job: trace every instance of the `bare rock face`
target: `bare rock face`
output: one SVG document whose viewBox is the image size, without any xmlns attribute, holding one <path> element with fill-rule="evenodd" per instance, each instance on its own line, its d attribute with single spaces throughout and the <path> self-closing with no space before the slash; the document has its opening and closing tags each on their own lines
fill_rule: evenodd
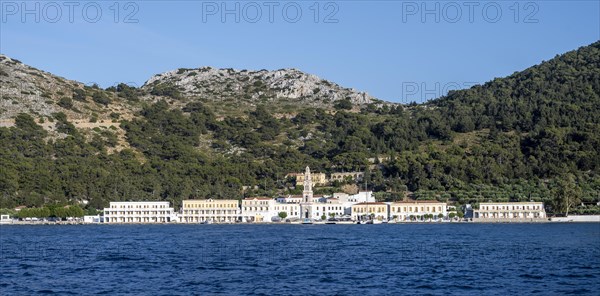
<svg viewBox="0 0 600 296">
<path fill-rule="evenodd" d="M 53 113 L 63 112 L 70 120 L 88 120 L 92 118 L 107 119 L 110 113 L 114 112 L 124 115 L 127 104 L 115 97 L 115 93 L 103 90 L 96 86 L 87 86 L 82 83 L 66 79 L 24 64 L 17 60 L 0 54 L 0 121 L 13 118 L 20 113 L 26 113 L 31 115 L 35 118 L 51 117 Z"/>
<path fill-rule="evenodd" d="M 210 100 L 216 100 L 233 99 L 250 103 L 284 102 L 304 104 L 315 106 L 331 106 L 337 101 L 347 99 L 354 105 L 362 105 L 372 103 L 378 100 L 366 93 L 343 87 L 313 75 L 307 74 L 295 69 L 283 69 L 272 71 L 263 70 L 257 71 L 226 69 L 217 69 L 209 67 L 194 69 L 180 69 L 156 75 L 149 79 L 142 88 L 150 92 L 170 87 L 176 89 L 182 96 L 191 97 L 200 97 Z"/>
<path fill-rule="evenodd" d="M 82 86 L 78 83 L 66 80 L 23 64 L 19 61 L 0 54 L 0 119 L 5 119 L 13 117 L 19 113 L 29 113 L 44 116 L 49 116 L 54 113 L 62 110 L 55 102 L 58 96 L 72 97 L 72 88 L 81 88 Z"/>
<path fill-rule="evenodd" d="M 174 107 L 195 100 L 208 100 L 222 106 L 225 111 L 244 105 L 269 104 L 286 107 L 290 106 L 291 113 L 298 108 L 309 107 L 332 108 L 338 101 L 347 100 L 355 107 L 373 103 L 381 104 L 385 103 L 365 93 L 350 89 L 295 69 L 266 70 L 254 71 L 204 67 L 196 69 L 180 69 L 153 76 L 139 89 L 132 90 L 144 101 L 170 100 Z M 27 113 L 36 118 L 52 117 L 54 113 L 62 112 L 71 120 L 81 121 L 112 120 L 111 116 L 116 114 L 121 118 L 132 118 L 139 105 L 118 93 L 115 88 L 104 90 L 94 86 L 87 86 L 79 82 L 65 79 L 24 64 L 17 60 L 0 54 L 0 125 L 4 121 L 12 119 L 20 113 Z"/>
</svg>

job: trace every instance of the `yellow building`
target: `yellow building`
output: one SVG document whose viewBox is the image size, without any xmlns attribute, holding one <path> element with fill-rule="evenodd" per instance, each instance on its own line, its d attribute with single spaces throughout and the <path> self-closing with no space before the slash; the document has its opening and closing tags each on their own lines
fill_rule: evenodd
<svg viewBox="0 0 600 296">
<path fill-rule="evenodd" d="M 311 173 L 312 183 L 314 185 L 326 185 L 328 182 L 327 178 L 325 173 Z M 296 184 L 300 184 L 304 183 L 305 179 L 305 173 L 291 173 L 285 176 L 289 178 L 294 177 L 296 178 Z"/>
<path fill-rule="evenodd" d="M 226 223 L 232 223 L 237 221 L 241 215 L 238 200 L 221 200 L 207 199 L 205 200 L 183 200 L 182 214 L 180 222 L 185 223 L 201 223 L 205 222 Z"/>
<path fill-rule="evenodd" d="M 409 221 L 412 217 L 418 219 L 424 215 L 429 214 L 433 215 L 434 219 L 438 219 L 440 213 L 444 219 L 447 215 L 447 205 L 446 203 L 433 200 L 423 200 L 421 201 L 405 201 L 395 202 L 390 205 L 390 216 L 397 221 Z"/>
<path fill-rule="evenodd" d="M 332 173 L 331 176 L 331 181 L 340 181 L 340 182 L 348 180 L 357 181 L 362 181 L 364 177 L 364 173 L 362 172 L 348 172 L 344 173 Z"/>
<path fill-rule="evenodd" d="M 352 205 L 352 219 L 356 221 L 361 220 L 375 219 L 380 221 L 383 220 L 387 220 L 389 216 L 388 206 L 386 203 L 378 202 L 362 202 L 364 203 L 359 203 Z"/>
</svg>

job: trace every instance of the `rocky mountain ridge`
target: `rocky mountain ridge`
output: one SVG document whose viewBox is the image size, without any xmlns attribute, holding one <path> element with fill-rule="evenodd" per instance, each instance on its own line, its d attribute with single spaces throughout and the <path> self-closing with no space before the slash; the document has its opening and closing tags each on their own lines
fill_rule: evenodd
<svg viewBox="0 0 600 296">
<path fill-rule="evenodd" d="M 10 121 L 20 113 L 27 113 L 37 118 L 49 118 L 55 113 L 61 112 L 66 114 L 69 119 L 79 121 L 111 120 L 117 118 L 131 118 L 140 107 L 140 103 L 167 100 L 176 108 L 191 101 L 211 102 L 225 113 L 232 110 L 250 110 L 259 104 L 269 104 L 280 107 L 278 112 L 294 114 L 297 110 L 307 107 L 333 109 L 336 103 L 342 101 L 358 109 L 370 103 L 385 103 L 364 92 L 345 87 L 295 69 L 282 69 L 273 71 L 261 70 L 257 71 L 226 69 L 219 69 L 208 67 L 193 69 L 179 69 L 152 76 L 142 87 L 121 89 L 117 86 L 105 89 L 60 77 L 24 64 L 17 60 L 0 54 L 0 122 Z"/>
<path fill-rule="evenodd" d="M 149 79 L 141 88 L 155 94 L 161 94 L 161 90 L 173 88 L 183 96 L 192 97 L 200 97 L 210 100 L 234 99 L 247 102 L 263 103 L 276 101 L 294 103 L 299 103 L 322 107 L 329 106 L 338 101 L 347 99 L 354 105 L 363 105 L 380 101 L 366 93 L 343 87 L 313 75 L 302 72 L 296 69 L 281 69 L 273 71 L 262 70 L 256 71 L 228 69 L 219 69 L 208 67 L 193 69 L 179 69 L 156 75 Z"/>
</svg>

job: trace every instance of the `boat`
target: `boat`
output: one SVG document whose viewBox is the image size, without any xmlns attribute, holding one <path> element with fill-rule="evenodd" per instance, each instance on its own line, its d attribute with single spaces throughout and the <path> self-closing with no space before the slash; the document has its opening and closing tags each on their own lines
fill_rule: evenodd
<svg viewBox="0 0 600 296">
<path fill-rule="evenodd" d="M 381 220 L 375 219 L 373 220 L 371 220 L 371 224 L 382 224 L 383 222 Z"/>
<path fill-rule="evenodd" d="M 313 224 L 313 221 L 311 219 L 307 218 L 305 218 L 302 222 L 302 224 Z"/>
<path fill-rule="evenodd" d="M 326 220 L 325 224 L 337 224 L 338 220 L 339 219 L 332 218 L 330 218 Z"/>
</svg>

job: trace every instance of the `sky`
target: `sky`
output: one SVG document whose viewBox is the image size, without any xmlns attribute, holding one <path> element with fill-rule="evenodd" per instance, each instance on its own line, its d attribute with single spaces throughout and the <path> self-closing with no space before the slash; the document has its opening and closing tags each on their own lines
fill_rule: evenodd
<svg viewBox="0 0 600 296">
<path fill-rule="evenodd" d="M 73 80 L 108 87 L 122 82 L 139 87 L 153 75 L 179 68 L 194 68 L 206 66 L 252 70 L 294 68 L 360 91 L 365 91 L 377 98 L 394 102 L 421 102 L 444 95 L 448 90 L 465 88 L 514 73 L 566 52 L 592 43 L 600 39 L 600 1 L 292 1 L 12 1 L 0 0 L 0 52 L 34 67 Z"/>
</svg>

